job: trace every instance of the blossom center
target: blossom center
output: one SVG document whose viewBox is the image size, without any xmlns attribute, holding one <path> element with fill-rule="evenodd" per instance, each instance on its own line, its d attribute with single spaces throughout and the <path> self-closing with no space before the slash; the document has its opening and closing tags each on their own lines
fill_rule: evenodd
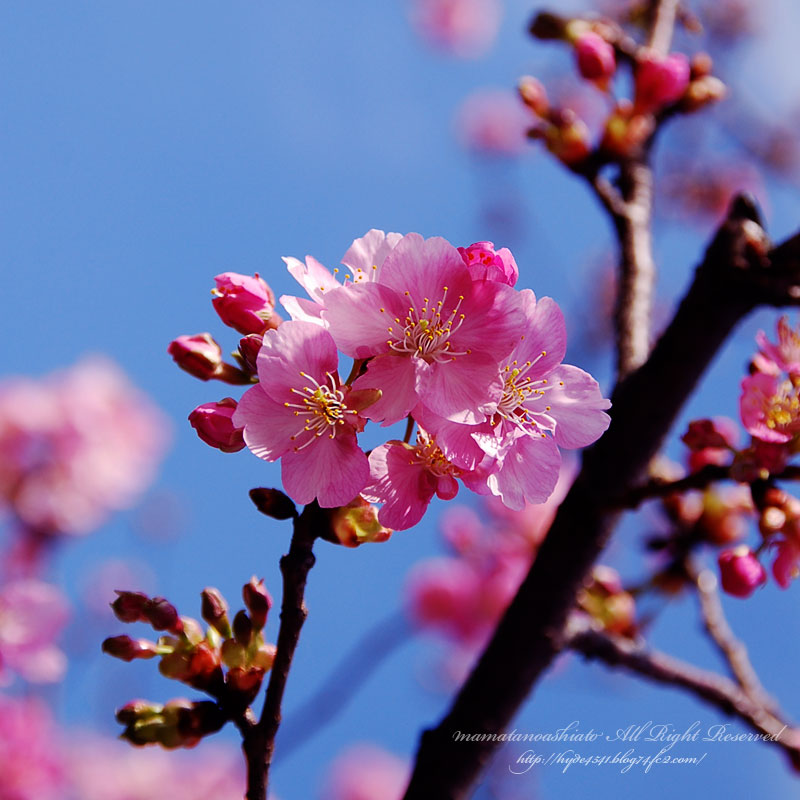
<svg viewBox="0 0 800 800">
<path fill-rule="evenodd" d="M 546 351 L 542 351 L 535 359 L 527 361 L 520 367 L 516 359 L 505 366 L 502 371 L 504 379 L 503 393 L 496 412 L 498 416 L 522 428 L 529 426 L 539 427 L 534 416 L 542 416 L 551 410 L 549 405 L 539 408 L 530 408 L 526 405 L 531 401 L 537 401 L 542 399 L 550 388 L 547 379 L 533 379 L 526 374 L 539 360 L 547 355 Z"/>
<path fill-rule="evenodd" d="M 800 412 L 800 400 L 791 383 L 786 380 L 781 386 L 776 394 L 766 399 L 764 411 L 766 426 L 771 430 L 784 429 L 799 422 Z"/>
<path fill-rule="evenodd" d="M 423 465 L 425 469 L 436 477 L 452 476 L 457 477 L 461 474 L 461 470 L 450 462 L 432 438 L 424 430 L 418 430 L 414 452 L 414 458 L 410 463 Z"/>
<path fill-rule="evenodd" d="M 400 354 L 415 355 L 429 363 L 438 363 L 452 361 L 456 356 L 469 354 L 472 350 L 460 351 L 453 350 L 450 338 L 462 326 L 466 315 L 460 311 L 465 296 L 460 295 L 448 314 L 445 308 L 449 289 L 445 286 L 440 300 L 432 302 L 427 296 L 422 307 L 409 306 L 405 318 L 395 317 L 394 322 L 403 327 L 389 326 L 388 331 L 392 337 L 387 342 L 391 349 Z M 407 290 L 404 295 L 411 296 Z M 382 307 L 381 312 L 386 312 Z"/>
<path fill-rule="evenodd" d="M 304 386 L 302 390 L 292 388 L 291 392 L 296 395 L 299 402 L 285 402 L 284 406 L 294 410 L 294 415 L 302 419 L 303 427 L 290 437 L 293 442 L 308 433 L 312 434 L 306 442 L 294 448 L 296 452 L 306 447 L 319 437 L 327 433 L 330 439 L 335 438 L 337 426 L 341 426 L 348 422 L 347 415 L 356 415 L 355 411 L 346 406 L 344 393 L 331 373 L 325 373 L 328 383 L 320 383 L 306 373 L 300 372 L 301 376 L 310 382 L 311 386 Z"/>
</svg>

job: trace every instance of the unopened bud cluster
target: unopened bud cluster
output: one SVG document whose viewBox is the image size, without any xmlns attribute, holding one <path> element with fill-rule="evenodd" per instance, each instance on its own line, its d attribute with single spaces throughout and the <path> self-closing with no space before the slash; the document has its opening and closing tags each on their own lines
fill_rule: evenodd
<svg viewBox="0 0 800 800">
<path fill-rule="evenodd" d="M 155 641 L 137 639 L 124 635 L 110 637 L 103 642 L 103 652 L 123 660 L 159 658 L 159 671 L 166 677 L 180 681 L 211 696 L 215 701 L 193 702 L 186 700 L 174 700 L 164 706 L 138 701 L 130 702 L 117 713 L 117 720 L 126 726 L 122 736 L 137 745 L 157 743 L 165 747 L 191 747 L 205 735 L 219 729 L 234 711 L 243 711 L 254 699 L 274 659 L 275 647 L 264 640 L 264 629 L 272 602 L 263 582 L 253 577 L 243 588 L 244 607 L 230 621 L 228 604 L 218 589 L 206 588 L 201 595 L 202 617 L 208 626 L 205 630 L 197 620 L 180 616 L 174 606 L 163 598 L 151 598 L 140 592 L 117 591 L 118 597 L 111 605 L 118 619 L 124 622 L 145 622 L 155 630 L 165 632 Z"/>
<path fill-rule="evenodd" d="M 591 134 L 585 122 L 571 108 L 553 108 L 541 83 L 528 75 L 519 82 L 519 92 L 524 104 L 537 116 L 537 122 L 530 135 L 543 141 L 549 151 L 570 168 L 580 171 L 590 158 L 602 162 L 624 160 L 640 153 L 656 129 L 659 119 L 669 112 L 691 113 L 723 98 L 726 92 L 725 84 L 711 74 L 712 60 L 705 54 L 699 54 L 692 59 L 679 52 L 663 55 L 645 46 L 634 46 L 617 24 L 605 19 L 564 18 L 550 13 L 537 15 L 530 32 L 539 39 L 562 41 L 572 47 L 577 71 L 580 77 L 614 99 L 614 104 L 607 117 L 597 145 L 591 143 Z M 617 97 L 613 91 L 620 63 L 630 67 L 632 74 L 632 98 Z"/>
</svg>

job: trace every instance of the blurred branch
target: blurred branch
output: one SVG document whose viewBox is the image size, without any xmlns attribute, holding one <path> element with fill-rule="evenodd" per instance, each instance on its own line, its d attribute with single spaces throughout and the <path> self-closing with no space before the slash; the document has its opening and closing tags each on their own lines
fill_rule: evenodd
<svg viewBox="0 0 800 800">
<path fill-rule="evenodd" d="M 647 46 L 656 51 L 662 56 L 666 56 L 669 52 L 674 32 L 675 24 L 679 6 L 678 0 L 650 0 L 650 22 Z"/>
<path fill-rule="evenodd" d="M 618 521 L 619 512 L 608 508 L 608 497 L 623 495 L 638 483 L 682 407 L 717 352 L 737 323 L 760 303 L 779 305 L 800 302 L 800 234 L 771 252 L 753 204 L 742 196 L 734 201 L 727 219 L 710 245 L 685 298 L 645 364 L 620 381 L 612 396 L 612 423 L 606 434 L 584 454 L 582 471 L 564 500 L 529 572 L 477 664 L 440 724 L 423 732 L 406 800 L 457 800 L 465 796 L 498 745 L 492 741 L 454 743 L 453 732 L 501 733 L 564 643 L 563 629 L 579 589 Z"/>
<path fill-rule="evenodd" d="M 613 500 L 608 504 L 619 508 L 636 509 L 641 503 L 651 499 L 664 497 L 674 494 L 696 489 L 704 489 L 714 482 L 731 478 L 730 471 L 730 466 L 724 466 L 709 464 L 696 471 L 680 479 L 669 481 L 655 478 L 632 488 L 618 501 Z"/>
<path fill-rule="evenodd" d="M 405 616 L 401 613 L 396 612 L 388 617 L 380 620 L 363 634 L 340 660 L 318 688 L 284 723 L 280 740 L 279 757 L 286 758 L 323 729 L 342 711 L 386 658 L 408 639 L 411 634 Z"/>
<path fill-rule="evenodd" d="M 327 518 L 315 501 L 305 507 L 302 513 L 294 519 L 294 529 L 288 553 L 281 558 L 280 567 L 283 578 L 283 592 L 276 651 L 260 719 L 257 724 L 244 726 L 242 747 L 247 761 L 247 785 L 246 800 L 266 800 L 269 770 L 272 760 L 275 739 L 281 720 L 281 706 L 288 675 L 301 630 L 307 615 L 304 597 L 307 576 L 316 561 L 311 549 L 323 526 L 328 524 Z"/>
<path fill-rule="evenodd" d="M 733 676 L 743 691 L 756 703 L 768 710 L 775 710 L 775 701 L 767 693 L 749 659 L 746 647 L 734 634 L 727 621 L 717 589 L 717 580 L 715 575 L 691 559 L 687 559 L 685 566 L 688 574 L 696 588 L 703 622 L 706 631 L 727 663 Z"/>
<path fill-rule="evenodd" d="M 784 750 L 795 769 L 800 769 L 800 729 L 790 725 L 779 712 L 765 705 L 743 688 L 724 676 L 704 670 L 660 652 L 646 648 L 643 644 L 592 629 L 588 621 L 571 620 L 570 634 L 564 645 L 591 659 L 600 660 L 612 667 L 622 668 L 661 684 L 680 688 L 727 714 L 734 716 L 757 733 Z"/>
</svg>

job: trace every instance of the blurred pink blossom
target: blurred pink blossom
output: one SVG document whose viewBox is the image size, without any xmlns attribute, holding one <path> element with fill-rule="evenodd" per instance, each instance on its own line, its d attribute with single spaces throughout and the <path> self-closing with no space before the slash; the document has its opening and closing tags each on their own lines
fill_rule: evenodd
<svg viewBox="0 0 800 800">
<path fill-rule="evenodd" d="M 42 379 L 13 378 L 0 383 L 0 505 L 5 505 L 23 528 L 41 535 L 86 534 L 101 525 L 112 510 L 130 507 L 151 481 L 168 442 L 168 423 L 162 414 L 143 393 L 133 386 L 119 368 L 105 358 L 95 357 Z"/>
<path fill-rule="evenodd" d="M 365 743 L 352 746 L 334 760 L 327 777 L 326 787 L 322 795 L 323 800 L 399 800 L 403 795 L 409 775 L 409 765 L 399 758 L 374 745 Z"/>
<path fill-rule="evenodd" d="M 497 36 L 502 14 L 502 8 L 499 0 L 413 0 L 411 12 L 412 23 L 417 32 L 432 45 L 453 55 L 469 58 L 482 55 L 491 47 Z"/>
<path fill-rule="evenodd" d="M 30 698 L 21 699 L 0 695 L 0 763 L 2 770 L 0 781 L 0 800 L 62 800 L 65 796 L 63 781 L 63 766 L 58 739 L 58 732 L 45 706 L 37 700 Z"/>
<path fill-rule="evenodd" d="M 23 579 L 11 582 L 0 589 L 0 684 L 9 683 L 11 678 L 6 669 L 17 673 L 26 680 L 37 683 L 55 682 L 61 679 L 66 669 L 66 656 L 54 643 L 66 622 L 68 614 L 67 599 L 56 586 L 34 579 Z"/>
<path fill-rule="evenodd" d="M 524 152 L 527 142 L 527 131 L 532 125 L 531 116 L 516 94 L 508 90 L 497 90 L 485 89 L 473 92 L 462 104 L 457 114 L 455 124 L 457 133 L 462 143 L 467 149 L 490 155 L 517 156 Z"/>
</svg>

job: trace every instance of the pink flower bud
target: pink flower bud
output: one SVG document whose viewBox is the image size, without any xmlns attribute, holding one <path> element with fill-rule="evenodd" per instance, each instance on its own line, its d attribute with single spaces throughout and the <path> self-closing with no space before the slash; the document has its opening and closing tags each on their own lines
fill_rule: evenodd
<svg viewBox="0 0 800 800">
<path fill-rule="evenodd" d="M 259 334 L 251 334 L 240 339 L 239 352 L 242 361 L 246 369 L 252 374 L 257 374 L 257 357 L 263 343 L 263 336 Z"/>
<path fill-rule="evenodd" d="M 234 424 L 232 418 L 238 403 L 232 398 L 225 398 L 221 401 L 202 404 L 192 411 L 188 419 L 202 441 L 211 446 L 228 453 L 240 451 L 246 446 L 243 437 L 243 428 L 237 428 Z"/>
<path fill-rule="evenodd" d="M 683 442 L 692 450 L 700 450 L 706 448 L 731 448 L 736 442 L 737 429 L 734 422 L 728 418 L 719 418 L 717 419 L 704 419 L 692 421 L 689 425 L 687 432 L 681 437 Z"/>
<path fill-rule="evenodd" d="M 230 272 L 226 272 L 215 277 L 216 288 L 212 290 L 214 307 L 223 322 L 244 335 L 253 334 L 262 334 L 270 328 L 277 328 L 282 319 L 274 312 L 275 297 L 270 287 L 258 275 L 248 276 Z"/>
<path fill-rule="evenodd" d="M 800 548 L 794 541 L 788 540 L 782 540 L 776 543 L 777 555 L 772 567 L 772 571 L 776 581 L 781 588 L 786 589 L 790 584 L 800 573 L 798 566 L 800 559 Z"/>
<path fill-rule="evenodd" d="M 179 336 L 168 345 L 168 351 L 180 368 L 197 378 L 206 381 L 215 377 L 221 371 L 223 363 L 221 347 L 208 332 L 199 334 Z"/>
<path fill-rule="evenodd" d="M 485 241 L 474 243 L 465 248 L 459 246 L 458 250 L 467 266 L 471 276 L 476 280 L 486 279 L 514 286 L 519 276 L 519 271 L 513 256 L 508 248 L 495 249 L 492 242 Z"/>
<path fill-rule="evenodd" d="M 613 46 L 598 34 L 592 31 L 587 31 L 578 37 L 574 44 L 577 66 L 582 77 L 597 84 L 601 88 L 605 89 L 616 71 L 616 60 Z"/>
<path fill-rule="evenodd" d="M 110 637 L 105 640 L 102 645 L 102 651 L 114 657 L 129 662 L 135 659 L 148 659 L 157 655 L 156 644 L 144 639 L 135 640 L 125 634 L 120 636 Z"/>
<path fill-rule="evenodd" d="M 722 589 L 733 596 L 744 598 L 749 597 L 755 590 L 765 582 L 767 577 L 766 572 L 754 553 L 747 547 L 743 545 L 736 548 L 723 551 L 718 558 Z"/>
<path fill-rule="evenodd" d="M 590 152 L 589 131 L 585 123 L 572 110 L 565 109 L 553 116 L 553 124 L 547 127 L 545 134 L 545 143 L 549 151 L 567 166 L 572 166 L 584 160 Z"/>
<path fill-rule="evenodd" d="M 690 66 L 687 57 L 680 53 L 673 53 L 663 58 L 651 51 L 637 62 L 635 73 L 635 107 L 641 113 L 657 111 L 681 98 L 689 84 L 690 74 Z"/>
<path fill-rule="evenodd" d="M 250 614 L 250 618 L 255 629 L 260 630 L 265 626 L 268 613 L 272 605 L 272 601 L 271 597 L 265 588 L 263 579 L 258 581 L 255 576 L 243 587 L 243 598 L 246 606 Z"/>
</svg>

